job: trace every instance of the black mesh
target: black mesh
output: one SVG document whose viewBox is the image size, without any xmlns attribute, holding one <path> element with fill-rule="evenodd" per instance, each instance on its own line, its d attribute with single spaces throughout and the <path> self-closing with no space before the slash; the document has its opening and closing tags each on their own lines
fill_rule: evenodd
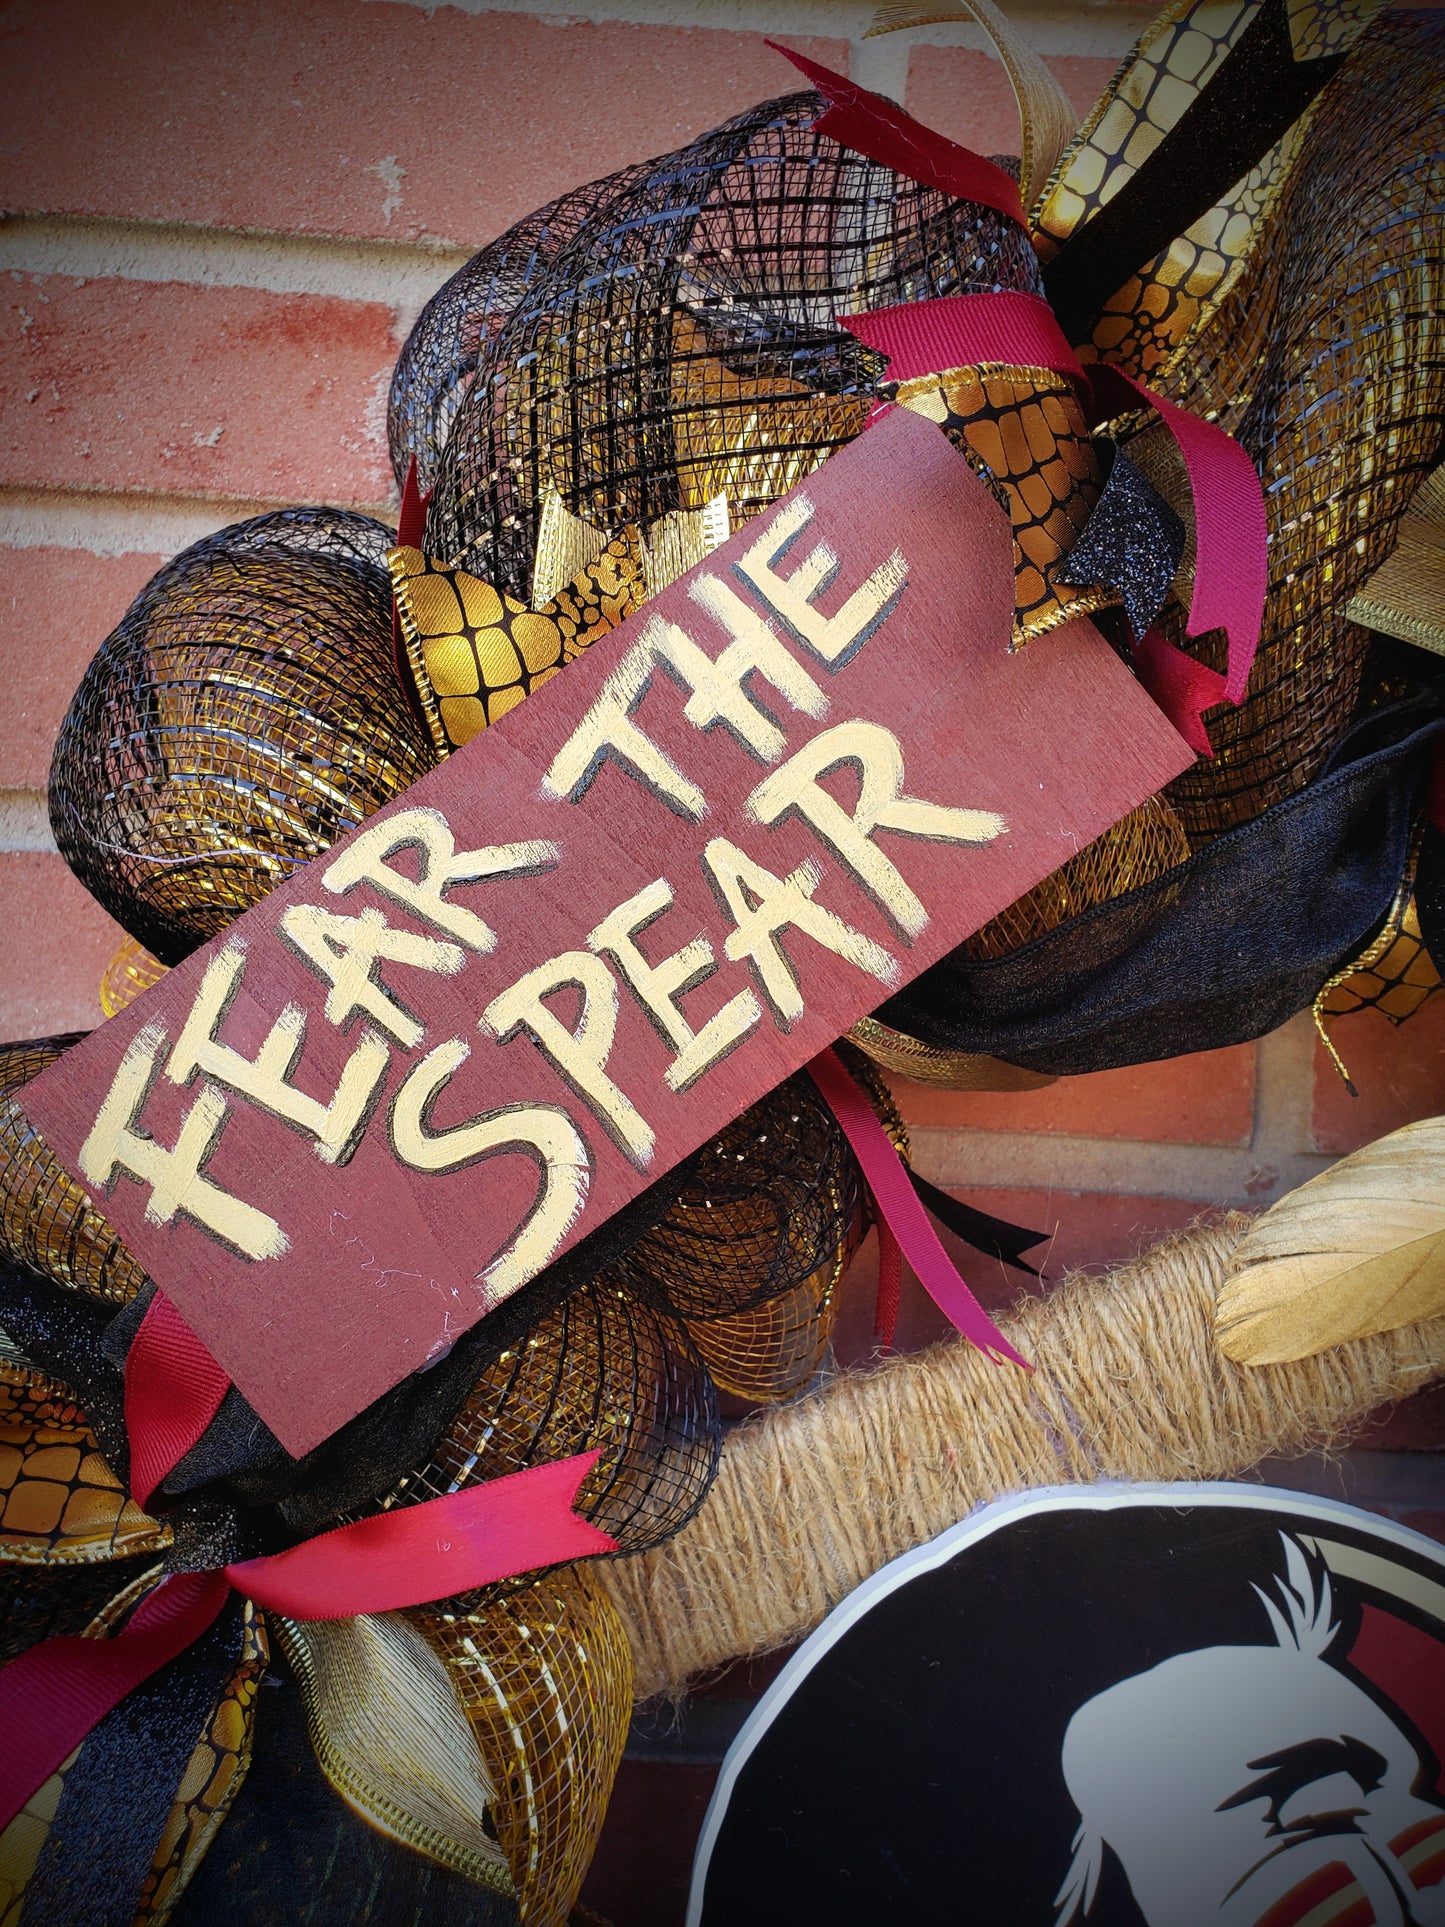
<svg viewBox="0 0 1445 1927">
<path fill-rule="evenodd" d="M 633 1298 L 604 1274 L 568 1297 L 497 1357 L 477 1380 L 427 1465 L 402 1481 L 383 1506 L 417 1503 L 531 1466 L 595 1450 L 602 1455 L 580 1490 L 577 1510 L 631 1553 L 657 1544 L 679 1529 L 701 1504 L 714 1474 L 721 1437 L 712 1381 L 679 1321 Z"/>
<path fill-rule="evenodd" d="M 685 1185 L 673 1208 L 618 1261 L 613 1274 L 628 1287 L 692 1321 L 736 1315 L 801 1286 L 832 1261 L 843 1244 L 860 1197 L 857 1167 L 834 1119 L 809 1077 L 792 1077 L 724 1129 L 689 1161 Z"/>
<path fill-rule="evenodd" d="M 841 314 L 954 293 L 1041 286 L 1028 237 L 1001 216 L 907 180 L 811 131 L 821 103 L 810 92 L 762 104 L 660 160 L 615 175 L 585 191 L 593 208 L 548 260 L 533 260 L 536 215 L 474 263 L 482 323 L 474 324 L 465 289 L 423 324 L 403 357 L 398 414 L 393 461 L 433 431 L 407 426 L 427 395 L 452 397 L 464 385 L 470 355 L 477 365 L 440 458 L 427 526 L 426 551 L 444 566 L 464 566 L 518 597 L 527 595 L 543 493 L 556 487 L 567 508 L 610 534 L 726 492 L 735 518 L 765 507 L 861 428 L 883 364 L 838 325 Z M 455 313 L 451 368 L 438 362 L 444 312 Z M 509 286 L 522 288 L 511 318 L 494 325 Z M 516 282 L 492 265 L 516 247 Z M 430 403 L 438 425 L 454 404 Z"/>
<path fill-rule="evenodd" d="M 410 459 L 416 460 L 418 485 L 423 493 L 431 491 L 442 452 L 459 410 L 472 385 L 480 354 L 598 206 L 599 199 L 614 192 L 619 175 L 566 194 L 524 218 L 476 255 L 429 300 L 416 321 L 396 365 L 389 392 L 387 426 L 391 460 L 398 486 L 404 483 Z"/>
<path fill-rule="evenodd" d="M 219 532 L 176 557 L 148 585 L 94 658 L 62 724 L 50 773 L 50 815 L 60 852 L 101 905 L 162 961 L 174 964 L 426 772 L 432 755 L 395 674 L 391 645 L 391 593 L 383 559 L 393 537 L 369 518 L 328 509 L 297 509 L 270 514 Z"/>
<path fill-rule="evenodd" d="M 1371 715 L 1345 739 L 1325 776 L 1214 842 L 1157 881 L 1094 908 L 1005 957 L 975 962 L 958 950 L 879 1010 L 884 1021 L 935 1046 L 988 1054 L 1045 1074 L 1072 1075 L 1227 1045 L 1260 1036 L 1309 1004 L 1328 977 L 1361 952 L 1390 909 L 1403 873 L 1430 747 L 1445 727 L 1437 697 L 1427 696 Z"/>
</svg>

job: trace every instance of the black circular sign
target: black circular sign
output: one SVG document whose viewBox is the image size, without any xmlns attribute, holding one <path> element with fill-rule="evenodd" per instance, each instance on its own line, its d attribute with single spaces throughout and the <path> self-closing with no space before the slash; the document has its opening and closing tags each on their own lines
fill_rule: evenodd
<svg viewBox="0 0 1445 1927">
<path fill-rule="evenodd" d="M 1403 1527 L 1334 1502 L 1244 1485 L 1052 1489 L 1001 1502 L 887 1568 L 846 1600 L 791 1661 L 730 1750 L 698 1849 L 688 1927 L 874 1927 L 883 1922 L 999 1927 L 1445 1927 L 1445 1549 Z"/>
</svg>

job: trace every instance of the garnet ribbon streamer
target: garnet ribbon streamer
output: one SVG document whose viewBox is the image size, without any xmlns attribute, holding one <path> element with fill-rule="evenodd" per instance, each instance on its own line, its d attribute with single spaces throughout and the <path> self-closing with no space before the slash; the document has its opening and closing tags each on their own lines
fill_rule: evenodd
<svg viewBox="0 0 1445 1927">
<path fill-rule="evenodd" d="M 1196 569 L 1186 631 L 1192 637 L 1222 628 L 1227 638 L 1227 669 L 1221 685 L 1210 671 L 1193 675 L 1180 665 L 1191 662 L 1159 635 L 1145 652 L 1155 689 L 1184 704 L 1177 715 L 1167 701 L 1160 703 L 1194 748 L 1207 741 L 1197 704 L 1242 703 L 1260 634 L 1267 584 L 1267 530 L 1261 482 L 1248 455 L 1225 431 L 1173 404 L 1110 363 L 1081 364 L 1044 299 L 1024 292 L 1008 292 L 945 297 L 844 317 L 844 325 L 867 346 L 889 357 L 888 380 L 901 381 L 987 362 L 1048 369 L 1080 384 L 1093 423 L 1141 405 L 1153 409 L 1178 448 L 1188 476 L 1196 522 Z M 1163 670 L 1165 655 L 1182 658 Z"/>
<path fill-rule="evenodd" d="M 616 1541 L 574 1512 L 579 1489 L 601 1454 L 595 1451 L 530 1468 L 421 1503 L 355 1521 L 281 1552 L 210 1571 L 170 1575 L 146 1597 L 113 1637 L 60 1636 L 40 1642 L 0 1670 L 0 1831 L 124 1696 L 200 1637 L 217 1617 L 232 1587 L 267 1609 L 298 1619 L 335 1618 L 411 1607 L 536 1569 L 618 1549 Z M 157 1293 L 139 1328 L 127 1360 L 125 1407 L 136 1499 L 144 1503 L 205 1430 L 230 1385 L 229 1379 L 164 1294 Z"/>
<path fill-rule="evenodd" d="M 1029 1370 L 1028 1362 L 1005 1339 L 953 1265 L 910 1182 L 900 1158 L 872 1108 L 837 1054 L 830 1049 L 812 1060 L 806 1068 L 846 1135 L 891 1234 L 880 1250 L 879 1326 L 886 1331 L 889 1312 L 896 1316 L 896 1298 L 891 1281 L 885 1291 L 883 1273 L 892 1263 L 891 1243 L 894 1239 L 934 1302 L 969 1341 L 997 1362 L 1006 1359 Z"/>
<path fill-rule="evenodd" d="M 200 1637 L 217 1617 L 231 1589 L 223 1573 L 213 1571 L 170 1576 L 141 1602 L 125 1627 L 111 1639 L 61 1635 L 44 1640 L 13 1659 L 0 1672 L 0 1830 L 5 1827 L 93 1729 L 129 1693 Z"/>
<path fill-rule="evenodd" d="M 144 1508 L 166 1476 L 198 1442 L 218 1410 L 231 1381 L 168 1298 L 157 1289 L 130 1348 L 125 1369 L 124 1414 L 130 1449 L 130 1488 L 135 1501 Z"/>
<path fill-rule="evenodd" d="M 602 1454 L 596 1450 L 498 1477 L 457 1492 L 355 1521 L 269 1556 L 229 1565 L 225 1570 L 230 1583 L 256 1603 L 293 1619 L 327 1619 L 400 1609 L 463 1592 L 528 1571 L 619 1549 L 614 1539 L 572 1511 L 580 1487 Z"/>
<path fill-rule="evenodd" d="M 812 125 L 841 144 L 903 175 L 952 196 L 986 206 L 1022 227 L 1026 223 L 1019 188 L 1011 175 L 991 161 L 929 129 L 892 102 L 770 39 L 766 44 L 789 60 L 829 103 L 828 110 Z"/>
</svg>

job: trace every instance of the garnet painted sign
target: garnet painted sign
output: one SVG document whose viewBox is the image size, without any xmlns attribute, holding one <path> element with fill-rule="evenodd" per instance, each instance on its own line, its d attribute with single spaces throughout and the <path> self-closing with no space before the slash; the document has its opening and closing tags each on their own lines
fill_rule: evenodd
<svg viewBox="0 0 1445 1927">
<path fill-rule="evenodd" d="M 778 1082 L 1185 767 L 1192 755 L 1087 620 L 1008 653 L 1012 545 L 1006 516 L 937 429 L 902 409 L 887 416 L 552 681 L 283 886 L 25 1089 L 24 1110 L 287 1448 L 303 1452 L 411 1372 Z"/>
</svg>

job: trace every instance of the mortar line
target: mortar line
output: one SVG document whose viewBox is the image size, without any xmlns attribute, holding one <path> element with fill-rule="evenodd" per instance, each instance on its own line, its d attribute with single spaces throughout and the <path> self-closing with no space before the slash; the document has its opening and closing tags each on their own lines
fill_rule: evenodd
<svg viewBox="0 0 1445 1927">
<path fill-rule="evenodd" d="M 1324 1154 L 1299 1152 L 1261 1163 L 1250 1146 L 1196 1145 L 1042 1132 L 994 1131 L 971 1127 L 924 1126 L 910 1130 L 919 1165 L 935 1182 L 965 1189 L 1022 1189 L 1055 1192 L 1156 1196 L 1257 1209 L 1327 1167 L 1333 1160 Z"/>
<path fill-rule="evenodd" d="M 0 548 L 54 547 L 108 557 L 139 553 L 168 557 L 219 528 L 276 509 L 294 506 L 293 499 L 131 491 L 73 490 L 0 486 Z M 349 508 L 395 527 L 396 511 L 393 503 L 332 503 L 328 505 Z"/>
<path fill-rule="evenodd" d="M 61 275 L 81 280 L 116 279 L 213 287 L 246 287 L 274 293 L 337 298 L 383 306 L 405 327 L 429 298 L 476 250 L 448 240 L 410 242 L 97 217 L 73 217 L 17 212 L 0 220 L 0 270 L 14 274 Z"/>
</svg>

